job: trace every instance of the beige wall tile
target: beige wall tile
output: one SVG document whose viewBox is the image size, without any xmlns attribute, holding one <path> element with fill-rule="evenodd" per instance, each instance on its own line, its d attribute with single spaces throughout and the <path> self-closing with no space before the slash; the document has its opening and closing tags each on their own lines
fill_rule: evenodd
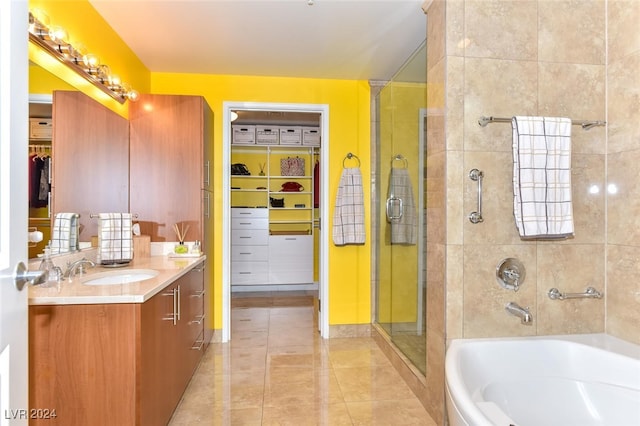
<svg viewBox="0 0 640 426">
<path fill-rule="evenodd" d="M 607 223 L 608 243 L 633 246 L 638 246 L 640 239 L 640 169 L 638 165 L 640 161 L 640 150 L 628 151 L 628 152 L 608 154 L 608 186 L 615 187 L 616 193 L 607 193 Z"/>
<path fill-rule="evenodd" d="M 511 117 L 515 115 L 535 115 L 537 110 L 537 70 L 531 62 L 507 60 L 466 58 L 465 62 L 464 99 L 464 121 L 465 150 L 496 151 L 511 151 L 511 127 L 509 123 L 492 123 L 484 127 L 478 126 L 478 117 L 484 116 Z"/>
<path fill-rule="evenodd" d="M 640 31 L 638 31 L 638 22 L 640 22 L 640 1 L 636 0 L 608 0 L 607 4 L 609 24 L 608 27 L 608 51 L 609 61 L 616 60 L 640 51 Z"/>
<path fill-rule="evenodd" d="M 605 299 L 588 299 L 554 300 L 549 299 L 548 292 L 551 288 L 556 288 L 565 293 L 581 293 L 590 286 L 604 293 L 604 244 L 580 244 L 564 245 L 550 244 L 538 244 L 537 251 L 538 270 L 537 319 L 537 330 L 539 335 L 590 333 L 599 333 L 604 331 Z"/>
<path fill-rule="evenodd" d="M 449 59 L 453 56 L 463 56 L 465 53 L 465 49 L 468 43 L 465 37 L 464 29 L 465 21 L 465 0 L 447 0 L 446 5 L 446 51 Z"/>
<path fill-rule="evenodd" d="M 605 120 L 605 94 L 606 80 L 605 67 L 601 65 L 594 65 L 555 63 L 539 63 L 538 67 L 539 83 L 539 115 L 568 117 L 574 120 Z M 586 131 L 577 126 L 572 126 L 573 151 L 579 153 L 604 153 L 606 148 L 604 128 L 600 127 Z"/>
<path fill-rule="evenodd" d="M 468 41 L 465 56 L 470 57 L 513 59 L 531 61 L 535 61 L 537 56 L 537 8 L 536 1 L 490 0 L 467 0 L 465 4 L 465 36 Z"/>
<path fill-rule="evenodd" d="M 464 124 L 465 120 L 464 109 L 464 72 L 465 62 L 464 58 L 450 56 L 447 59 L 446 80 L 447 78 L 446 104 L 447 108 L 446 117 L 446 126 L 447 150 L 462 150 L 464 143 Z"/>
<path fill-rule="evenodd" d="M 640 296 L 640 256 L 637 246 L 622 246 L 612 245 L 608 246 L 607 263 L 607 317 L 606 332 L 629 341 L 640 344 Z"/>
<path fill-rule="evenodd" d="M 446 213 L 446 242 L 449 244 L 462 244 L 463 240 L 463 228 L 466 215 L 463 204 L 464 200 L 464 196 L 463 189 L 465 185 L 464 160 L 463 151 L 448 151 L 446 154 Z"/>
<path fill-rule="evenodd" d="M 447 268 L 446 283 L 446 334 L 448 339 L 455 339 L 463 337 L 463 319 L 464 297 L 464 281 L 463 266 L 464 262 L 463 249 L 463 245 L 448 245 L 446 248 L 446 264 Z"/>
<path fill-rule="evenodd" d="M 512 173 L 513 167 L 512 154 L 505 152 L 487 152 L 465 151 L 464 182 L 464 210 L 465 214 L 464 227 L 464 244 L 521 244 L 513 217 L 513 194 Z M 471 223 L 468 219 L 470 212 L 477 210 L 478 183 L 471 180 L 468 176 L 469 171 L 474 168 L 483 171 L 482 206 L 483 222 L 476 224 Z"/>
<path fill-rule="evenodd" d="M 524 307 L 529 307 L 531 313 L 536 313 L 536 283 L 537 279 L 536 262 L 536 251 L 535 244 L 521 245 L 479 245 L 464 244 L 464 338 L 508 336 L 525 336 L 536 335 L 536 317 L 532 326 L 521 324 L 520 319 L 507 313 L 505 309 L 506 304 L 513 301 Z M 526 278 L 518 292 L 505 289 L 498 284 L 495 274 L 496 266 L 504 259 L 509 257 L 518 258 L 526 268 Z"/>
<path fill-rule="evenodd" d="M 573 153 L 572 158 L 572 192 L 575 238 L 566 240 L 566 244 L 591 243 L 604 243 L 605 239 L 605 155 L 587 155 Z"/>
<path fill-rule="evenodd" d="M 639 116 L 640 92 L 640 50 L 634 54 L 612 62 L 608 68 L 608 103 L 607 107 L 608 117 L 608 152 L 620 152 L 638 148 L 638 140 L 640 140 L 640 120 Z M 635 30 L 640 38 L 640 30 Z"/>
<path fill-rule="evenodd" d="M 538 21 L 539 25 L 538 36 L 538 61 L 596 64 L 604 64 L 605 60 L 605 0 L 573 0 L 565 1 L 538 1 Z"/>
<path fill-rule="evenodd" d="M 426 11 L 427 21 L 427 57 L 428 69 L 435 64 L 443 60 L 445 53 L 445 14 L 446 2 L 443 0 L 433 0 L 429 5 Z"/>
</svg>

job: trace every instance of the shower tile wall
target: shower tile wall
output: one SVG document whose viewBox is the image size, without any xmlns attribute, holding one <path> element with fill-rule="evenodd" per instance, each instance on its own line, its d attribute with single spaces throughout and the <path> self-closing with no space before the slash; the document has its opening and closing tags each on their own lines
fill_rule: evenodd
<svg viewBox="0 0 640 426">
<path fill-rule="evenodd" d="M 438 340 L 460 338 L 605 332 L 640 344 L 640 189 L 640 59 L 640 0 L 503 1 L 435 0 L 424 3 L 427 14 L 428 126 L 427 157 L 427 242 L 428 282 L 427 357 L 429 412 L 439 424 L 443 422 L 443 398 L 444 346 Z M 573 125 L 572 178 L 576 237 L 560 242 L 524 242 L 518 237 L 512 214 L 512 190 L 511 127 L 509 123 L 493 123 L 482 129 L 476 122 L 481 115 L 509 117 L 515 115 L 558 115 L 580 120 L 608 120 L 608 126 L 585 131 Z M 527 279 L 517 294 L 497 286 L 494 269 L 503 257 L 518 257 L 527 267 Z M 466 177 L 473 167 L 485 171 L 483 213 L 485 221 L 477 226 L 470 223 L 466 216 L 476 209 L 477 184 Z M 606 293 L 604 300 L 551 301 L 546 294 L 554 286 L 565 292 L 582 292 L 590 285 Z M 504 311 L 504 305 L 511 300 L 530 307 L 535 319 L 532 326 L 525 326 Z M 617 192 L 608 190 L 614 184 Z"/>
<path fill-rule="evenodd" d="M 608 71 L 607 75 L 608 97 L 607 109 L 609 126 L 608 131 L 608 153 L 607 157 L 608 185 L 615 185 L 617 193 L 608 194 L 607 215 L 607 270 L 606 331 L 611 334 L 640 344 L 640 291 L 640 189 L 640 103 L 640 32 L 637 27 L 640 20 L 640 0 L 609 0 L 607 9 L 608 27 Z"/>
<path fill-rule="evenodd" d="M 446 209 L 447 251 L 457 254 L 455 261 L 463 271 L 447 276 L 447 339 L 465 337 L 518 336 L 564 333 L 603 332 L 605 328 L 604 300 L 551 301 L 545 294 L 554 286 L 565 292 L 582 292 L 589 285 L 605 291 L 605 190 L 606 135 L 604 128 L 595 128 L 588 132 L 573 126 L 572 172 L 576 238 L 554 242 L 525 242 L 519 238 L 513 221 L 512 188 L 511 127 L 509 123 L 493 123 L 483 128 L 476 123 L 480 116 L 546 115 L 570 117 L 576 119 L 605 119 L 606 64 L 605 59 L 605 1 L 484 1 L 447 1 L 447 95 L 446 114 L 448 126 L 446 135 L 447 171 L 446 194 L 455 202 Z M 517 257 L 525 264 L 527 274 L 523 287 L 516 293 L 498 286 L 495 277 L 495 267 L 504 257 Z M 466 176 L 473 167 L 484 171 L 483 200 L 484 223 L 473 225 L 466 216 L 476 209 L 477 185 Z M 504 311 L 504 305 L 511 301 L 529 307 L 534 316 L 533 326 L 525 326 Z M 453 271 L 452 259 L 447 258 L 447 271 Z M 462 193 L 462 209 L 457 201 Z"/>
</svg>

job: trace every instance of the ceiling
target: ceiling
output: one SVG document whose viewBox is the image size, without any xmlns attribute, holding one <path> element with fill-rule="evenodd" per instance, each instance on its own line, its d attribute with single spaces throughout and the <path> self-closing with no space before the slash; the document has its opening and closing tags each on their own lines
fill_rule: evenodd
<svg viewBox="0 0 640 426">
<path fill-rule="evenodd" d="M 123 0 L 89 0 L 94 7 L 121 37 L 151 72 L 272 76 L 360 80 L 389 80 L 426 38 L 426 17 L 421 8 L 423 0 Z"/>
</svg>

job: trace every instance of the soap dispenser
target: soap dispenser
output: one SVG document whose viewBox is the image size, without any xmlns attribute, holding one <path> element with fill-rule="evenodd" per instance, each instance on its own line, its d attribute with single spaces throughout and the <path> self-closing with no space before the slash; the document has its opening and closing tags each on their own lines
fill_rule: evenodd
<svg viewBox="0 0 640 426">
<path fill-rule="evenodd" d="M 55 266 L 50 256 L 50 249 L 48 244 L 44 251 L 43 259 L 39 267 L 39 270 L 44 271 L 44 275 L 45 283 L 43 286 L 49 286 L 58 283 L 62 276 L 61 269 Z"/>
</svg>

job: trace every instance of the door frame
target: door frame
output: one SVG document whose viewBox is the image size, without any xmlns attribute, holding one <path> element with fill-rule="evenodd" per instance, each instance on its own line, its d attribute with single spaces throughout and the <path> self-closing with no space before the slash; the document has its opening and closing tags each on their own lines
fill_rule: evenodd
<svg viewBox="0 0 640 426">
<path fill-rule="evenodd" d="M 223 210 L 222 219 L 222 342 L 228 342 L 231 338 L 231 236 L 230 173 L 226 173 L 231 169 L 231 110 L 238 110 L 299 112 L 316 113 L 320 114 L 320 131 L 321 135 L 320 158 L 320 226 L 318 230 L 320 234 L 319 243 L 319 295 L 321 309 L 319 313 L 318 323 L 321 337 L 329 339 L 329 327 L 328 250 L 329 244 L 328 214 L 329 210 L 328 179 L 329 138 L 329 105 L 323 104 L 276 103 L 252 102 L 232 102 L 224 101 L 223 106 L 223 120 L 222 189 Z"/>
</svg>

